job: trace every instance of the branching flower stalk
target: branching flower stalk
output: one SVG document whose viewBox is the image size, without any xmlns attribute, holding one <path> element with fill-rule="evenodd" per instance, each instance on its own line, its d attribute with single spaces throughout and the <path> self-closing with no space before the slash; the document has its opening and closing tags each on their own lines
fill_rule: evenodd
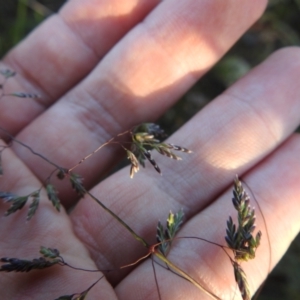
<svg viewBox="0 0 300 300">
<path fill-rule="evenodd" d="M 187 153 L 191 153 L 191 151 L 185 148 L 171 144 L 159 142 L 159 138 L 165 137 L 164 131 L 157 125 L 152 123 L 143 123 L 114 137 L 99 147 L 71 168 L 65 168 L 58 165 L 39 153 L 35 151 L 30 147 L 17 139 L 4 129 L 0 128 L 13 141 L 28 149 L 33 154 L 39 157 L 48 163 L 55 167 L 46 180 L 46 190 L 48 198 L 58 212 L 60 209 L 60 201 L 55 187 L 50 183 L 52 175 L 57 171 L 57 177 L 62 180 L 66 177 L 69 177 L 72 187 L 80 196 L 84 196 L 86 192 L 82 184 L 83 178 L 79 175 L 71 171 L 105 146 L 113 142 L 118 137 L 129 134 L 131 138 L 131 151 L 117 141 L 126 152 L 127 156 L 131 163 L 130 176 L 132 178 L 134 174 L 139 170 L 139 164 L 145 167 L 145 159 L 148 159 L 157 171 L 161 173 L 160 169 L 152 157 L 150 151 L 154 149 L 163 155 L 178 160 L 182 159 L 174 154 L 170 149 Z M 37 210 L 39 202 L 41 188 L 27 196 L 19 196 L 13 195 L 7 192 L 0 192 L 0 197 L 8 202 L 12 202 L 12 206 L 7 215 L 23 208 L 29 197 L 34 197 L 27 216 L 27 220 L 31 219 Z M 1 162 L 1 153 L 8 147 L 2 146 L 0 153 L 0 174 L 3 173 Z"/>
<path fill-rule="evenodd" d="M 83 158 L 74 166 L 70 168 L 61 167 L 14 137 L 5 128 L 0 128 L 12 141 L 21 145 L 51 165 L 55 167 L 45 181 L 45 189 L 49 200 L 57 211 L 60 211 L 60 202 L 56 188 L 51 182 L 51 177 L 55 172 L 59 179 L 69 178 L 72 188 L 82 197 L 88 195 L 127 230 L 139 242 L 148 249 L 148 253 L 132 264 L 120 267 L 120 269 L 134 265 L 151 256 L 155 256 L 166 265 L 169 270 L 190 282 L 206 294 L 215 299 L 222 300 L 218 296 L 203 287 L 195 279 L 169 260 L 167 256 L 173 241 L 182 224 L 184 215 L 182 210 L 175 214 L 170 211 L 165 228 L 159 221 L 157 228 L 157 244 L 153 245 L 148 244 L 146 240 L 139 235 L 124 221 L 84 187 L 82 177 L 72 171 L 77 167 L 107 145 L 116 144 L 122 147 L 125 151 L 130 164 L 130 175 L 131 179 L 140 169 L 140 164 L 143 168 L 147 159 L 157 172 L 161 174 L 160 168 L 152 156 L 151 151 L 155 151 L 162 155 L 175 160 L 182 160 L 174 151 L 186 153 L 192 153 L 186 148 L 162 141 L 166 136 L 163 130 L 157 125 L 153 123 L 143 123 L 112 138 Z M 237 176 L 234 182 L 233 198 L 232 202 L 238 214 L 237 219 L 239 224 L 235 224 L 230 216 L 228 220 L 225 240 L 229 248 L 233 251 L 234 259 L 230 258 L 234 271 L 234 275 L 243 300 L 250 300 L 251 296 L 245 273 L 241 267 L 240 263 L 255 258 L 255 252 L 260 243 L 261 235 L 259 230 L 255 237 L 252 234 L 255 228 L 255 211 L 249 206 L 250 200 Z M 28 272 L 32 270 L 43 269 L 57 265 L 66 266 L 78 270 L 94 272 L 100 272 L 100 270 L 86 270 L 70 266 L 63 259 L 58 250 L 50 248 L 41 247 L 41 257 L 30 260 L 4 257 L 0 259 L 0 272 Z M 5 215 L 9 215 L 23 208 L 29 199 L 32 200 L 28 210 L 27 220 L 31 219 L 38 209 L 42 188 L 42 187 L 25 196 L 18 196 L 8 192 L 0 191 L 0 198 L 11 204 Z M 4 89 L 5 82 L 16 74 L 8 70 L 0 70 L 0 74 L 5 78 L 0 87 L 0 100 L 5 96 L 12 96 L 22 98 L 35 98 L 39 95 L 20 92 L 12 93 L 6 93 Z M 103 277 L 102 276 L 83 292 L 61 296 L 55 300 L 85 300 L 89 292 Z M 10 146 L 0 146 L 0 176 L 5 171 L 2 167 L 2 152 Z M 229 255 L 225 250 L 226 247 L 204 239 L 199 239 L 219 246 Z M 129 142 L 123 142 L 118 139 L 127 135 L 130 140 Z M 156 274 L 154 269 L 155 280 L 157 285 Z M 160 300 L 159 287 L 157 286 Z M 152 259 L 153 269 L 154 264 Z"/>
<path fill-rule="evenodd" d="M 131 233 L 136 240 L 140 242 L 143 246 L 147 248 L 149 252 L 143 257 L 139 259 L 135 263 L 121 267 L 122 268 L 130 266 L 135 264 L 145 259 L 151 255 L 155 255 L 171 269 L 194 285 L 199 289 L 214 299 L 221 300 L 218 296 L 207 290 L 203 287 L 197 281 L 184 271 L 169 260 L 166 256 L 170 246 L 183 221 L 183 211 L 180 211 L 174 215 L 171 211 L 167 220 L 167 225 L 165 230 L 159 221 L 157 228 L 157 237 L 158 243 L 151 246 L 139 235 L 125 222 L 121 219 L 113 212 L 108 208 L 98 199 L 93 195 L 82 187 L 82 189 L 106 211 L 112 216 L 124 227 Z"/>
<path fill-rule="evenodd" d="M 165 263 L 169 270 L 170 270 L 177 275 L 190 282 L 200 290 L 213 299 L 222 300 L 218 296 L 206 289 L 191 276 L 184 271 L 166 257 L 170 249 L 172 243 L 183 222 L 184 214 L 181 209 L 178 213 L 174 214 L 170 211 L 167 221 L 166 228 L 158 221 L 156 238 L 158 243 L 147 247 L 148 249 L 148 253 L 133 263 L 124 266 L 121 268 L 132 266 L 153 255 L 157 257 L 161 261 Z M 161 299 L 154 266 L 153 268 L 159 296 L 159 299 Z"/>
<path fill-rule="evenodd" d="M 94 200 L 106 211 L 131 233 L 134 238 L 150 251 L 143 257 L 139 259 L 135 263 L 128 265 L 122 267 L 122 268 L 130 266 L 135 264 L 145 259 L 151 255 L 154 255 L 164 262 L 168 267 L 174 271 L 179 275 L 190 282 L 203 292 L 210 296 L 214 299 L 220 300 L 222 299 L 217 296 L 203 287 L 197 281 L 184 271 L 169 260 L 166 256 L 168 250 L 172 242 L 182 223 L 183 219 L 183 212 L 181 211 L 174 215 L 171 211 L 167 220 L 167 226 L 165 230 L 163 228 L 160 222 L 158 223 L 157 230 L 157 239 L 159 243 L 151 246 L 139 235 L 125 222 L 121 219 L 113 212 L 102 203 L 102 202 L 89 192 L 82 186 L 80 190 L 85 192 L 87 194 Z M 158 247 L 158 250 L 155 249 Z"/>
<path fill-rule="evenodd" d="M 160 142 L 159 138 L 166 137 L 163 131 L 158 125 L 151 123 L 144 123 L 122 133 L 117 136 L 118 137 L 122 136 L 128 133 L 132 139 L 130 151 L 124 145 L 120 145 L 126 150 L 127 156 L 131 163 L 130 177 L 139 170 L 139 164 L 145 167 L 145 158 L 149 161 L 160 174 L 160 169 L 152 157 L 150 151 L 155 150 L 163 155 L 178 160 L 182 159 L 170 150 L 180 151 L 190 153 L 191 151 L 185 148 L 170 144 Z M 93 199 L 106 211 L 131 233 L 135 239 L 142 243 L 147 249 L 152 249 L 149 244 L 128 225 L 94 196 L 84 188 L 82 181 L 82 177 L 72 172 L 75 168 L 105 146 L 113 142 L 116 137 L 112 138 L 85 157 L 73 167 L 68 169 L 59 166 L 40 154 L 36 152 L 29 146 L 18 140 L 3 128 L 2 131 L 14 141 L 30 150 L 33 154 L 38 156 L 55 167 L 58 172 L 57 177 L 63 179 L 68 176 L 75 191 L 83 197 L 86 193 Z M 1 267 L 1 271 L 17 271 L 28 271 L 34 269 L 42 269 L 57 264 L 63 263 L 61 258 L 54 258 L 55 254 L 49 261 L 43 257 L 30 261 L 11 258 L 4 258 L 0 261 L 6 263 Z M 22 197 L 1 191 L 0 198 L 13 203 L 10 209 L 8 210 L 7 215 L 23 208 L 29 197 L 33 197 L 33 201 L 29 208 L 29 212 L 27 218 L 29 220 L 37 210 L 40 196 L 40 189 L 28 195 Z M 57 196 L 57 192 L 55 188 L 50 182 L 50 177 L 55 171 L 55 169 L 47 179 L 46 189 L 48 198 L 52 203 L 55 208 L 59 211 L 60 207 L 60 202 Z M 22 98 L 29 97 L 35 97 L 35 95 L 22 93 L 6 94 L 3 89 L 3 85 L 0 86 L 2 92 L 1 97 L 11 95 Z M 57 299 L 84 299 L 86 295 L 81 294 L 76 298 L 72 295 L 63 296 Z M 13 72 L 6 71 L 1 74 L 5 76 L 5 80 L 15 75 Z M 179 272 L 184 272 L 172 264 L 168 264 Z M 164 240 L 164 248 L 169 243 Z M 154 254 L 161 255 L 160 252 L 154 251 Z M 164 262 L 168 263 L 168 259 L 164 258 Z M 186 273 L 184 278 L 190 278 Z M 169 234 L 172 227 L 169 227 Z M 194 281 L 191 277 L 189 281 Z"/>
<path fill-rule="evenodd" d="M 183 147 L 177 146 L 173 144 L 165 143 L 159 141 L 163 138 L 166 138 L 166 135 L 159 125 L 152 123 L 143 123 L 123 132 L 112 138 L 100 146 L 95 150 L 89 154 L 79 161 L 76 165 L 69 169 L 68 170 L 68 174 L 72 171 L 82 163 L 100 150 L 104 147 L 110 144 L 114 143 L 119 144 L 126 151 L 127 157 L 131 164 L 130 173 L 130 177 L 133 178 L 134 174 L 140 170 L 139 165 L 145 166 L 145 160 L 147 159 L 153 166 L 157 172 L 161 174 L 161 170 L 152 157 L 151 150 L 155 150 L 160 154 L 176 160 L 180 160 L 182 159 L 171 151 L 171 150 L 184 152 L 187 153 L 193 152 Z M 130 149 L 128 149 L 120 142 L 116 141 L 116 139 L 127 134 L 129 134 L 131 138 L 130 145 L 131 143 Z"/>
<path fill-rule="evenodd" d="M 82 177 L 64 168 L 58 167 L 59 171 L 57 175 L 61 180 L 68 176 L 72 186 L 76 192 L 82 196 L 87 194 L 132 234 L 134 238 L 143 244 L 148 250 L 148 254 L 137 261 L 134 264 L 152 255 L 154 255 L 167 265 L 169 269 L 190 282 L 202 291 L 214 299 L 220 299 L 219 297 L 204 288 L 192 277 L 177 266 L 166 257 L 173 240 L 181 225 L 183 220 L 183 212 L 179 211 L 176 215 L 170 212 L 165 229 L 159 221 L 157 228 L 157 238 L 158 244 L 151 246 L 128 225 L 93 195 L 84 188 Z M 254 229 L 254 224 L 255 218 L 254 211 L 249 206 L 249 198 L 243 189 L 237 177 L 235 183 L 233 203 L 238 213 L 239 225 L 237 231 L 231 217 L 230 217 L 227 223 L 227 233 L 226 240 L 229 246 L 234 252 L 235 260 L 245 260 L 254 258 L 255 250 L 258 247 L 261 234 L 259 232 L 254 240 L 251 233 Z M 170 152 L 170 148 L 189 153 L 188 149 L 168 144 L 162 144 L 153 136 L 148 136 L 139 132 L 133 135 L 133 141 L 134 149 L 139 149 L 139 161 L 133 152 L 127 151 L 131 156 L 132 165 L 137 169 L 139 163 L 143 164 L 142 151 L 149 151 L 144 147 L 151 147 L 155 149 L 167 149 L 168 157 L 174 158 Z M 49 267 L 56 264 L 63 264 L 63 260 L 59 259 L 54 255 L 50 261 L 43 258 L 36 259 L 32 261 L 4 258 L 0 261 L 7 263 L 1 267 L 1 271 L 15 270 L 24 271 L 28 271 L 32 269 L 41 269 Z M 28 213 L 28 219 L 30 219 L 37 208 L 40 189 L 29 195 L 24 197 L 20 197 L 7 193 L 0 194 L 0 197 L 7 201 L 15 201 L 8 213 L 11 213 L 23 207 L 29 197 L 34 197 Z M 248 300 L 250 294 L 245 274 L 239 264 L 234 260 L 232 260 L 235 277 L 244 300 Z M 54 186 L 48 183 L 46 189 L 48 197 L 58 211 L 60 203 Z M 57 299 L 61 300 L 66 299 L 84 299 L 92 286 L 82 293 L 63 296 Z M 158 128 L 147 124 L 148 131 L 158 130 Z M 152 163 L 157 170 L 156 164 Z"/>
<path fill-rule="evenodd" d="M 241 266 L 240 263 L 255 258 L 256 250 L 260 244 L 262 234 L 259 230 L 254 238 L 253 233 L 255 229 L 255 220 L 256 218 L 254 208 L 250 208 L 250 199 L 243 186 L 237 176 L 234 181 L 233 197 L 232 202 L 238 214 L 238 225 L 235 225 L 230 215 L 227 224 L 226 236 L 225 238 L 228 248 L 217 243 L 198 237 L 178 237 L 175 239 L 190 238 L 195 238 L 204 241 L 222 248 L 230 260 L 233 267 L 235 280 L 239 288 L 243 300 L 251 300 L 251 294 L 246 275 Z M 175 215 L 170 213 L 167 223 L 166 230 L 159 221 L 157 228 L 157 241 L 160 243 L 153 247 L 152 253 L 156 255 L 161 261 L 163 261 L 176 273 L 189 281 L 202 290 L 208 295 L 215 299 L 220 299 L 218 296 L 205 289 L 190 276 L 171 262 L 166 259 L 166 255 L 173 240 L 181 225 L 183 217 L 183 212 L 181 211 Z M 231 258 L 225 249 L 233 250 L 234 259 Z"/>
</svg>

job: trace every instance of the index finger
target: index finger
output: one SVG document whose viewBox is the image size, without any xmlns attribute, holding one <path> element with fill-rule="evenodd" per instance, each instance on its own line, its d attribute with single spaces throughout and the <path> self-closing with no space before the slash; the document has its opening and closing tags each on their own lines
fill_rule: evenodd
<svg viewBox="0 0 300 300">
<path fill-rule="evenodd" d="M 122 1 L 114 0 L 89 0 L 83 1 L 73 0 L 67 2 L 58 13 L 50 17 L 5 56 L 0 64 L 0 69 L 12 69 L 18 73 L 15 79 L 8 82 L 7 91 L 16 92 L 26 91 L 40 94 L 40 99 L 9 99 L 1 101 L 0 120 L 0 125 L 10 131 L 14 135 L 88 74 L 122 36 L 145 17 L 160 0 L 149 0 L 145 1 L 131 0 Z"/>
<path fill-rule="evenodd" d="M 100 63 L 89 76 L 39 118 L 28 126 L 18 137 L 36 150 L 62 166 L 72 168 L 81 158 L 90 153 L 110 138 L 139 123 L 157 118 L 169 107 L 217 61 L 246 29 L 251 25 L 262 12 L 265 3 L 261 1 L 248 1 L 236 3 L 236 1 L 184 1 L 175 3 L 171 0 L 163 2 L 151 12 L 144 21 L 128 33 Z M 91 187 L 116 159 L 118 153 L 112 147 L 104 149 L 93 159 L 88 160 L 80 166 L 80 173 L 85 179 L 86 188 Z M 41 180 L 51 170 L 48 165 L 37 164 L 24 148 L 15 146 L 15 150 Z M 60 194 L 65 203 L 73 201 L 70 196 L 70 190 L 64 186 L 60 190 Z M 43 142 L 36 138 L 41 132 L 45 138 Z M 240 12 L 247 10 L 246 16 Z M 235 22 L 240 22 L 237 27 Z"/>
</svg>

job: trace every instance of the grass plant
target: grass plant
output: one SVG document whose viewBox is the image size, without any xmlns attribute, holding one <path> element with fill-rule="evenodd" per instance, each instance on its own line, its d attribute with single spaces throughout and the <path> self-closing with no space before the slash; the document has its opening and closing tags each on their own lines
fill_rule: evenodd
<svg viewBox="0 0 300 300">
<path fill-rule="evenodd" d="M 0 191 L 0 198 L 10 205 L 6 212 L 7 217 L 26 208 L 26 202 L 30 202 L 27 213 L 27 221 L 31 220 L 38 213 L 41 189 L 46 189 L 48 199 L 52 204 L 54 209 L 59 212 L 61 206 L 58 192 L 52 179 L 56 176 L 72 186 L 79 196 L 87 195 L 93 199 L 108 213 L 114 218 L 140 242 L 149 252 L 134 264 L 151 257 L 155 274 L 155 257 L 162 261 L 167 269 L 186 279 L 203 290 L 203 286 L 167 259 L 168 254 L 184 220 L 184 212 L 170 213 L 165 227 L 160 221 L 157 226 L 157 243 L 152 245 L 139 235 L 127 224 L 84 187 L 84 178 L 73 171 L 81 164 L 107 145 L 114 145 L 122 148 L 130 164 L 130 171 L 129 175 L 132 179 L 136 173 L 149 162 L 157 172 L 161 174 L 161 169 L 151 154 L 154 150 L 162 155 L 175 160 L 181 159 L 178 153 L 191 153 L 191 151 L 183 147 L 164 142 L 165 133 L 158 125 L 151 123 L 143 123 L 120 134 L 101 146 L 68 169 L 58 165 L 15 138 L 7 132 L 6 133 L 11 142 L 7 145 L 0 145 L 0 175 L 5 176 L 2 154 L 13 142 L 18 143 L 27 148 L 35 155 L 40 157 L 53 166 L 53 172 L 47 175 L 44 185 L 25 195 L 16 195 L 8 190 Z M 234 276 L 243 299 L 250 299 L 251 292 L 248 286 L 247 277 L 242 267 L 242 262 L 255 258 L 256 250 L 260 243 L 261 235 L 259 230 L 253 237 L 254 228 L 255 212 L 249 205 L 249 197 L 237 177 L 234 181 L 233 202 L 234 207 L 237 212 L 237 224 L 233 222 L 234 217 L 229 216 L 226 224 L 226 246 L 213 241 L 206 241 L 233 253 L 229 259 L 232 265 Z M 284 21 L 274 17 L 277 11 L 275 1 L 271 1 L 268 15 L 264 16 L 262 20 L 252 28 L 250 34 L 255 32 L 265 46 L 264 36 L 259 34 L 262 24 L 272 33 L 277 32 L 277 36 L 271 35 L 273 39 L 267 47 L 263 47 L 264 51 L 259 51 L 258 58 L 247 52 L 246 70 L 250 69 L 248 63 L 255 64 L 275 49 L 276 45 L 299 44 L 299 36 L 295 29 Z M 17 20 L 11 27 L 9 37 L 0 37 L 0 43 L 2 54 L 15 44 L 37 24 L 43 19 L 42 15 L 47 16 L 52 12 L 48 10 L 37 11 L 32 9 L 35 1 L 23 1 L 18 1 Z M 56 265 L 66 267 L 77 268 L 66 263 L 57 249 L 46 248 L 41 245 L 41 256 L 33 259 L 6 257 L 1 259 L 2 265 L 0 271 L 5 272 L 27 272 L 38 269 L 49 268 Z M 211 76 L 215 76 L 213 80 L 221 82 L 221 88 L 215 89 L 219 91 L 232 82 L 231 76 L 235 76 L 232 71 L 232 65 L 236 66 L 241 56 L 238 51 L 243 51 L 244 45 L 239 45 L 237 52 L 231 51 L 227 57 L 207 76 L 207 80 L 211 80 Z M 10 70 L 1 70 L 2 81 L 0 91 L 0 102 L 7 96 L 17 97 L 22 99 L 39 97 L 39 95 L 17 91 L 13 93 L 6 93 L 5 89 L 6 81 L 17 74 Z M 84 291 L 62 296 L 56 299 L 84 299 L 88 297 L 88 292 L 104 277 L 102 276 Z M 185 121 L 181 118 L 174 123 L 171 117 L 176 109 L 188 114 L 187 109 L 181 109 L 182 104 L 178 104 L 160 123 L 165 124 L 176 123 L 178 127 Z M 210 291 L 205 292 L 215 299 L 220 299 Z M 127 137 L 127 142 L 123 143 L 118 137 Z M 158 299 L 162 299 L 159 293 L 159 283 L 157 282 Z M 192 90 L 185 97 L 189 102 Z M 201 89 L 201 85 L 194 87 L 194 91 Z M 81 270 L 85 271 L 98 272 L 101 270 Z M 208 97 L 213 98 L 212 94 L 208 91 Z M 10 40 L 10 44 L 6 46 L 6 40 Z M 129 266 L 120 266 L 120 270 Z M 298 1 L 294 2 L 299 6 Z M 174 131 L 174 127 L 169 130 Z M 31 11 L 29 16 L 28 9 Z M 31 17 L 33 12 L 34 18 Z"/>
</svg>

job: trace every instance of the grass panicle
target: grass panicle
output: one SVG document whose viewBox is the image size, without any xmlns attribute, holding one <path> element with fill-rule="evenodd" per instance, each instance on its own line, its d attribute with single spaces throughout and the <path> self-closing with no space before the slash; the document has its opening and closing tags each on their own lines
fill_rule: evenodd
<svg viewBox="0 0 300 300">
<path fill-rule="evenodd" d="M 179 230 L 183 222 L 184 214 L 182 210 L 181 210 L 175 214 L 174 215 L 171 211 L 169 214 L 167 219 L 166 228 L 161 224 L 162 223 L 158 221 L 156 238 L 158 243 L 159 243 L 158 248 L 161 253 L 166 256 L 171 246 L 172 242 L 172 241 Z"/>
<path fill-rule="evenodd" d="M 227 221 L 227 226 L 225 239 L 227 244 L 234 254 L 234 260 L 230 259 L 234 270 L 235 280 L 238 286 L 243 300 L 251 300 L 251 295 L 248 284 L 246 275 L 239 262 L 247 261 L 255 258 L 255 253 L 257 248 L 260 244 L 262 234 L 259 230 L 254 238 L 253 233 L 255 226 L 255 221 L 256 217 L 254 208 L 251 208 L 250 203 L 250 199 L 241 182 L 236 175 L 234 183 L 232 203 L 237 212 L 237 216 L 238 224 L 236 225 L 233 221 L 231 215 Z"/>
<path fill-rule="evenodd" d="M 7 258 L 5 257 L 0 259 L 0 263 L 5 263 L 0 266 L 0 271 L 5 272 L 28 272 L 35 269 L 43 269 L 51 267 L 57 264 L 64 265 L 65 264 L 57 249 L 47 248 L 42 246 L 40 249 L 40 253 L 44 256 L 30 260 L 21 259 L 15 258 Z"/>
<path fill-rule="evenodd" d="M 238 218 L 238 225 L 235 224 L 230 216 L 228 220 L 225 239 L 227 244 L 233 251 L 235 256 L 235 260 L 240 261 L 246 261 L 255 258 L 255 252 L 260 243 L 261 235 L 263 234 L 259 230 L 254 238 L 253 233 L 255 227 L 255 223 L 256 217 L 254 208 L 250 208 L 250 199 L 247 193 L 242 185 L 241 181 L 236 177 L 234 181 L 233 197 L 232 200 L 234 206 L 238 213 L 237 220 Z"/>
<path fill-rule="evenodd" d="M 187 153 L 191 153 L 191 151 L 186 148 L 167 143 L 161 142 L 161 139 L 166 138 L 166 135 L 159 125 L 152 123 L 144 123 L 135 127 L 131 132 L 132 143 L 130 151 L 128 149 L 127 152 L 127 156 L 131 163 L 130 176 L 132 178 L 134 174 L 139 170 L 139 164 L 145 168 L 145 161 L 148 160 L 159 174 L 161 174 L 161 170 L 156 162 L 153 158 L 151 154 L 151 150 L 156 150 L 160 154 L 167 157 L 177 160 L 181 160 L 181 157 L 175 154 L 172 150 Z M 128 150 L 130 152 L 130 154 L 128 154 Z"/>
<path fill-rule="evenodd" d="M 71 268 L 77 270 L 92 272 L 97 272 L 100 270 L 89 270 L 73 267 L 65 262 L 61 256 L 59 250 L 52 248 L 48 248 L 41 245 L 40 251 L 40 255 L 41 253 L 43 257 L 35 258 L 31 260 L 15 258 L 9 258 L 5 257 L 0 259 L 0 263 L 3 263 L 0 267 L 0 272 L 29 272 L 33 270 L 38 270 L 45 269 L 51 267 L 55 265 L 66 266 Z M 102 276 L 85 290 L 82 292 L 69 295 L 60 296 L 57 300 L 68 300 L 66 299 L 75 300 L 82 300 L 87 298 L 88 292 L 103 278 L 103 274 Z"/>
<path fill-rule="evenodd" d="M 131 164 L 130 173 L 131 178 L 139 171 L 140 165 L 145 167 L 145 161 L 149 161 L 157 172 L 161 173 L 160 168 L 152 156 L 152 150 L 162 155 L 175 160 L 182 160 L 175 152 L 192 153 L 189 149 L 173 144 L 161 141 L 168 137 L 158 124 L 150 123 L 143 123 L 122 133 L 111 139 L 80 160 L 76 165 L 69 169 L 62 168 L 10 135 L 7 131 L 3 130 L 11 139 L 27 148 L 33 153 L 56 168 L 47 179 L 45 186 L 48 198 L 57 211 L 60 211 L 60 202 L 57 191 L 50 181 L 52 174 L 58 171 L 57 177 L 62 180 L 66 177 L 70 180 L 72 187 L 80 196 L 89 195 L 93 199 L 133 235 L 135 239 L 142 243 L 149 250 L 148 254 L 138 260 L 134 264 L 153 255 L 166 264 L 167 269 L 184 278 L 215 299 L 221 299 L 204 288 L 193 278 L 170 261 L 167 256 L 173 241 L 183 222 L 184 214 L 182 210 L 174 214 L 170 211 L 165 227 L 158 221 L 156 237 L 158 243 L 150 246 L 143 238 L 137 234 L 121 219 L 88 191 L 84 187 L 82 177 L 71 171 L 105 146 L 111 144 L 116 144 L 120 146 L 126 151 L 127 157 Z M 233 266 L 235 279 L 239 287 L 243 300 L 250 300 L 250 293 L 245 273 L 238 262 L 255 258 L 255 251 L 259 244 L 261 236 L 260 230 L 254 238 L 252 234 L 255 228 L 255 213 L 249 204 L 249 198 L 237 177 L 234 184 L 234 191 L 233 204 L 238 213 L 238 224 L 236 225 L 230 216 L 227 222 L 226 241 L 234 254 Z M 64 261 L 58 250 L 53 248 L 41 247 L 40 252 L 42 256 L 31 260 L 5 257 L 0 259 L 1 264 L 0 271 L 5 272 L 28 272 L 32 270 L 49 268 L 55 265 L 66 266 L 76 270 L 96 272 L 100 270 L 87 270 L 71 266 Z M 41 188 L 26 196 L 18 196 L 8 192 L 0 192 L 0 198 L 11 204 L 5 215 L 8 215 L 22 209 L 28 200 L 32 199 L 28 211 L 27 220 L 31 219 L 37 211 L 39 205 Z M 91 288 L 104 276 L 102 276 L 83 292 L 60 296 L 57 300 L 85 300 Z M 17 93 L 5 94 L 2 84 L 2 96 L 10 95 L 21 98 L 36 98 L 38 95 L 21 92 Z M 4 81 L 14 76 L 14 72 L 7 70 L 0 73 L 4 76 Z M 120 139 L 125 134 L 130 136 L 130 145 L 127 149 L 127 143 Z M 2 149 L 0 153 L 0 175 L 3 174 L 1 160 Z"/>
</svg>

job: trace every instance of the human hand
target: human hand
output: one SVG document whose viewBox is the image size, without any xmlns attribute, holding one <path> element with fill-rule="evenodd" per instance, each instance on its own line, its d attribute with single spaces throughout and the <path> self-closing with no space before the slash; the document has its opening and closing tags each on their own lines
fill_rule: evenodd
<svg viewBox="0 0 300 300">
<path fill-rule="evenodd" d="M 50 18 L 4 58 L 0 67 L 14 69 L 18 75 L 8 88 L 12 91 L 26 90 L 35 91 L 41 95 L 40 99 L 1 101 L 0 121 L 2 126 L 35 150 L 60 165 L 70 167 L 111 137 L 141 122 L 156 119 L 218 60 L 238 38 L 262 13 L 265 3 L 261 1 L 208 1 L 160 2 L 155 0 L 141 1 L 84 1 L 73 0 L 67 3 L 59 14 Z M 219 243 L 224 243 L 225 223 L 232 211 L 230 186 L 236 173 L 242 176 L 254 192 L 264 215 L 272 244 L 267 243 L 265 228 L 258 210 L 257 227 L 263 232 L 262 243 L 257 252 L 257 257 L 245 268 L 253 293 L 267 276 L 269 251 L 271 246 L 272 268 L 283 254 L 300 227 L 298 214 L 300 190 L 298 182 L 300 141 L 298 136 L 291 134 L 299 123 L 299 49 L 293 48 L 277 52 L 207 106 L 172 137 L 172 141 L 195 152 L 176 165 L 172 161 L 157 159 L 163 172 L 162 178 L 149 168 L 142 171 L 131 181 L 127 167 L 98 184 L 97 180 L 119 156 L 114 147 L 104 148 L 92 158 L 81 164 L 76 171 L 84 177 L 84 185 L 146 240 L 154 245 L 157 220 L 164 220 L 171 209 L 174 213 L 183 207 L 187 219 L 178 236 L 200 236 Z M 31 258 L 41 245 L 58 249 L 70 264 L 89 269 L 115 269 L 135 261 L 145 254 L 145 250 L 130 234 L 89 198 L 81 200 L 70 214 L 63 212 L 57 213 L 45 197 L 33 219 L 25 223 L 27 211 L 23 210 L 1 220 L 1 245 L 0 256 Z M 168 258 L 222 299 L 232 299 L 236 288 L 229 260 L 219 248 L 190 239 L 175 241 Z M 99 274 L 76 272 L 66 268 L 57 268 L 23 274 L 1 274 L 0 281 L 3 299 L 54 299 L 61 295 L 81 292 L 98 278 Z M 110 273 L 91 290 L 89 299 L 158 299 L 151 260 L 146 260 L 137 267 Z M 0 187 L 18 194 L 25 194 L 39 187 L 52 170 L 51 166 L 31 154 L 23 147 L 14 143 L 12 150 L 6 150 L 2 156 L 5 175 L 1 178 Z M 169 271 L 155 266 L 162 299 L 206 299 L 201 291 Z M 77 198 L 68 186 L 58 184 L 60 197 L 66 208 L 76 204 Z M 1 205 L 1 214 L 8 208 Z"/>
</svg>

